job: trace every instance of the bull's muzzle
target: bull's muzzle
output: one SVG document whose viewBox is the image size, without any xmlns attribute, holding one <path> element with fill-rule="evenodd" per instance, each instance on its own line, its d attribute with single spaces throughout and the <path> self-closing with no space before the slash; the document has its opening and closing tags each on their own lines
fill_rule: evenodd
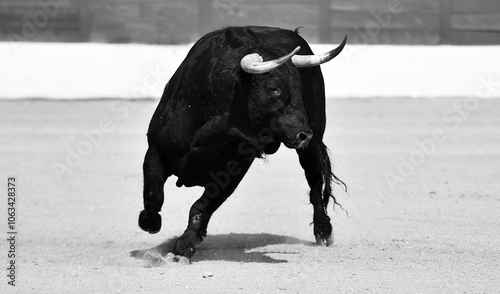
<svg viewBox="0 0 500 294">
<path fill-rule="evenodd" d="M 313 135 L 313 132 L 309 130 L 305 131 L 300 131 L 296 134 L 295 139 L 289 142 L 284 142 L 285 146 L 289 148 L 296 149 L 304 148 L 307 147 Z"/>
</svg>

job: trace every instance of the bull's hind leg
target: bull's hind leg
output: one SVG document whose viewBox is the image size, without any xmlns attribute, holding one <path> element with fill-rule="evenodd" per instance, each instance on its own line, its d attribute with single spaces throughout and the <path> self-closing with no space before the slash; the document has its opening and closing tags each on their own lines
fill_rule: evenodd
<svg viewBox="0 0 500 294">
<path fill-rule="evenodd" d="M 235 155 L 235 153 L 224 151 L 224 158 L 217 161 L 221 163 L 209 173 L 213 181 L 205 185 L 205 190 L 203 194 L 192 206 L 189 213 L 188 226 L 184 233 L 175 242 L 170 255 L 173 261 L 177 261 L 181 255 L 188 258 L 192 257 L 195 251 L 195 246 L 202 242 L 207 233 L 207 226 L 212 215 L 233 192 L 245 175 L 254 159 Z"/>
<path fill-rule="evenodd" d="M 310 201 L 314 209 L 313 219 L 314 229 L 314 234 L 318 245 L 324 244 L 327 246 L 333 244 L 332 226 L 327 211 L 329 200 L 332 197 L 334 204 L 338 204 L 332 193 L 331 183 L 334 182 L 343 184 L 333 173 L 327 148 L 322 141 L 316 140 L 313 138 L 306 149 L 297 149 L 299 157 L 300 163 L 304 170 L 307 181 L 310 188 Z"/>
<path fill-rule="evenodd" d="M 139 224 L 140 228 L 152 234 L 159 232 L 161 228 L 161 216 L 158 214 L 162 207 L 164 200 L 164 191 L 163 191 L 165 182 L 169 175 L 166 173 L 160 157 L 160 155 L 154 145 L 150 144 L 146 154 L 143 166 L 144 178 L 144 188 L 143 192 L 144 204 L 144 210 L 140 213 L 139 220 Z"/>
</svg>

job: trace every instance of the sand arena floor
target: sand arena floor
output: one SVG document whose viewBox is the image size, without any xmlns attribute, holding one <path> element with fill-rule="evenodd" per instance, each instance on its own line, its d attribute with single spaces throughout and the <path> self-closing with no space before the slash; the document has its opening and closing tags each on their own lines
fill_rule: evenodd
<svg viewBox="0 0 500 294">
<path fill-rule="evenodd" d="M 500 100 L 473 100 L 462 113 L 453 106 L 467 103 L 462 99 L 334 99 L 328 100 L 328 123 L 325 141 L 332 151 L 336 174 L 348 184 L 348 194 L 335 186 L 336 196 L 350 215 L 338 208 L 329 211 L 334 226 L 335 244 L 330 248 L 313 246 L 312 208 L 308 203 L 308 188 L 294 151 L 283 148 L 265 161 L 256 161 L 236 192 L 215 214 L 208 228 L 209 237 L 200 246 L 190 265 L 156 263 L 141 256 L 167 250 L 172 238 L 182 233 L 185 228 L 189 206 L 202 194 L 199 188 L 176 188 L 172 179 L 167 182 L 162 231 L 155 235 L 144 234 L 136 224 L 142 201 L 142 162 L 146 147 L 146 129 L 157 102 L 91 101 L 0 101 L 0 155 L 2 183 L 12 174 L 18 178 L 18 267 L 16 291 L 3 293 L 344 293 L 495 293 L 500 284 Z M 102 139 L 87 145 L 86 154 L 68 164 L 67 159 L 87 138 L 84 134 L 99 129 L 103 132 Z M 6 222 L 6 209 L 1 208 L 2 223 Z M 2 255 L 8 251 L 6 243 L 2 241 Z M 2 289 L 8 279 L 3 275 Z"/>
</svg>

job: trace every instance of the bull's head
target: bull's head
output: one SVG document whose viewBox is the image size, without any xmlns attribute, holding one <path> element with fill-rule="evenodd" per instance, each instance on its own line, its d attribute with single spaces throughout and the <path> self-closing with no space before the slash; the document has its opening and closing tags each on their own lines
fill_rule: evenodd
<svg viewBox="0 0 500 294">
<path fill-rule="evenodd" d="M 301 148 L 307 146 L 313 135 L 302 101 L 301 77 L 296 67 L 309 67 L 316 66 L 329 61 L 338 55 L 344 47 L 346 42 L 346 37 L 343 42 L 335 49 L 321 55 L 295 55 L 300 50 L 300 46 L 284 56 L 267 61 L 260 55 L 256 53 L 248 54 L 242 58 L 240 64 L 243 71 L 252 74 L 249 96 L 249 118 L 253 126 L 260 130 L 260 136 L 276 137 L 289 148 Z M 261 50 L 264 55 L 272 56 L 272 52 L 265 52 L 265 48 Z"/>
</svg>

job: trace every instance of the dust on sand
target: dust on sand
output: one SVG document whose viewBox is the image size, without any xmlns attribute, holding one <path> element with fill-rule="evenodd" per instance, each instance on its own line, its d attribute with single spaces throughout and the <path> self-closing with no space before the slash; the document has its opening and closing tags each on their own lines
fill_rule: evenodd
<svg viewBox="0 0 500 294">
<path fill-rule="evenodd" d="M 335 235 L 335 245 L 329 248 L 313 246 L 312 208 L 308 203 L 308 188 L 294 151 L 283 148 L 265 161 L 256 161 L 236 192 L 213 216 L 205 243 L 200 244 L 190 266 L 161 262 L 174 237 L 182 233 L 186 225 L 188 209 L 201 193 L 199 188 L 177 189 L 171 180 L 167 182 L 162 231 L 154 236 L 143 233 L 136 224 L 142 201 L 142 183 L 141 166 L 146 147 L 146 129 L 157 102 L 91 101 L 68 102 L 56 101 L 0 101 L 0 155 L 3 183 L 9 174 L 18 176 L 18 258 L 17 293 L 290 293 L 401 292 L 414 293 L 492 293 L 498 291 L 500 272 L 500 115 L 500 100 L 479 100 L 477 109 L 466 112 L 467 117 L 450 112 L 454 104 L 463 104 L 459 99 L 338 99 L 328 101 L 328 123 L 325 141 L 332 151 L 336 174 L 350 187 L 348 195 L 336 186 L 335 193 L 349 215 L 340 209 L 330 209 Z M 1 219 L 6 221 L 6 209 L 1 209 Z M 2 252 L 7 253 L 7 245 L 2 241 Z M 73 152 L 83 152 L 79 160 Z M 4 273 L 2 288 L 8 283 Z M 432 138 L 436 132 L 445 137 Z"/>
</svg>

